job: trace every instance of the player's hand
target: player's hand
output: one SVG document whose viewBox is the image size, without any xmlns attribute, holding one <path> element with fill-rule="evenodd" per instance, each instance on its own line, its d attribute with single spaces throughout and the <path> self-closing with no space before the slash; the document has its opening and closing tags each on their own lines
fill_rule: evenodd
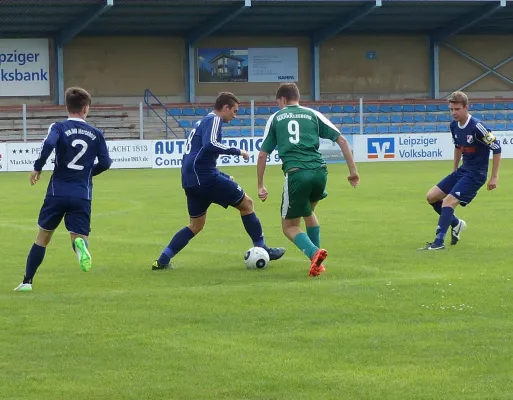
<svg viewBox="0 0 513 400">
<path fill-rule="evenodd" d="M 41 175 L 41 171 L 37 171 L 33 170 L 31 174 L 29 179 L 32 186 L 36 184 L 39 180 Z"/>
<path fill-rule="evenodd" d="M 350 173 L 350 174 L 347 178 L 347 179 L 352 186 L 355 187 L 359 184 L 360 178 L 358 173 Z"/>
<path fill-rule="evenodd" d="M 248 160 L 249 158 L 249 154 L 248 152 L 244 150 L 240 150 L 240 154 L 243 158 L 244 160 Z"/>
<path fill-rule="evenodd" d="M 498 178 L 491 177 L 489 181 L 487 187 L 488 190 L 493 190 L 497 188 L 498 184 Z"/>
<path fill-rule="evenodd" d="M 266 201 L 268 194 L 267 189 L 264 187 L 262 187 L 258 189 L 258 196 L 261 201 L 264 202 Z"/>
</svg>

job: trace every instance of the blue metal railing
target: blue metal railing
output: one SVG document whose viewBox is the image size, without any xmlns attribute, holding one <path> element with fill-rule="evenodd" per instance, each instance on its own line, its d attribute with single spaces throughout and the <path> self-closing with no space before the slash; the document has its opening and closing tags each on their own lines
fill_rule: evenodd
<svg viewBox="0 0 513 400">
<path fill-rule="evenodd" d="M 147 88 L 144 93 L 144 102 L 146 106 L 147 114 L 148 117 L 151 111 L 164 123 L 165 127 L 165 134 L 168 139 L 168 132 L 172 133 L 176 138 L 180 138 L 179 137 L 176 132 L 170 127 L 168 123 L 168 119 L 171 118 L 178 124 L 178 120 L 173 116 L 169 114 L 169 109 Z M 160 107 L 164 110 L 165 114 L 164 119 L 154 108 L 155 104 L 152 104 L 153 100 L 157 102 Z M 186 133 L 184 129 L 184 138 Z M 150 99 L 152 100 L 150 103 Z"/>
</svg>

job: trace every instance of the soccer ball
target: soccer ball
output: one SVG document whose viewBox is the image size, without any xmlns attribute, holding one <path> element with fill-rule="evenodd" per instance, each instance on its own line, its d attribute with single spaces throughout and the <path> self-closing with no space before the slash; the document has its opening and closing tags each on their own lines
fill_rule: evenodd
<svg viewBox="0 0 513 400">
<path fill-rule="evenodd" d="M 248 269 L 265 269 L 268 265 L 270 260 L 268 254 L 266 250 L 260 247 L 251 247 L 245 254 L 244 258 L 245 264 Z"/>
</svg>

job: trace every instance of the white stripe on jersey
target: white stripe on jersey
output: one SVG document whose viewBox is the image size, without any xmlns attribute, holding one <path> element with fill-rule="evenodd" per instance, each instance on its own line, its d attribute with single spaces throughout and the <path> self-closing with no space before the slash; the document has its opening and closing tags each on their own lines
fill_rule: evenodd
<svg viewBox="0 0 513 400">
<path fill-rule="evenodd" d="M 480 130 L 483 134 L 485 136 L 486 136 L 490 133 L 489 132 L 481 123 L 477 123 L 476 126 L 476 128 Z"/>
<path fill-rule="evenodd" d="M 214 119 L 212 127 L 211 136 L 210 140 L 212 145 L 220 149 L 224 150 L 228 149 L 228 146 L 224 145 L 221 143 L 217 141 L 217 133 L 219 129 L 221 119 L 219 116 L 215 116 Z"/>
<path fill-rule="evenodd" d="M 339 129 L 327 118 L 321 113 L 319 111 L 312 109 L 311 109 L 315 114 L 323 123 L 339 133 L 341 133 Z"/>
<path fill-rule="evenodd" d="M 49 127 L 47 133 L 47 134 L 41 143 L 41 145 L 39 151 L 38 158 L 40 157 L 44 144 L 48 137 L 52 129 L 52 128 L 55 124 L 56 123 L 52 123 Z"/>
<path fill-rule="evenodd" d="M 41 154 L 44 144 L 48 137 L 52 129 L 52 128 L 55 124 L 56 123 L 52 123 L 49 127 L 48 130 L 47 135 L 43 140 L 40 147 L 39 151 L 38 158 L 42 155 Z M 53 195 L 55 195 L 54 186 L 53 175 L 52 173 L 50 180 L 51 180 L 52 194 Z M 55 165 L 59 164 L 57 160 L 58 158 L 56 153 L 55 161 Z"/>
<path fill-rule="evenodd" d="M 264 131 L 263 140 L 267 137 L 269 132 L 274 118 L 279 111 L 277 112 L 276 112 L 270 116 L 266 124 Z"/>
<path fill-rule="evenodd" d="M 494 150 L 500 148 L 500 145 L 496 144 L 495 141 L 496 140 L 495 136 L 484 127 L 481 123 L 476 123 L 476 128 L 483 134 L 483 138 L 479 140 L 490 148 Z"/>
</svg>

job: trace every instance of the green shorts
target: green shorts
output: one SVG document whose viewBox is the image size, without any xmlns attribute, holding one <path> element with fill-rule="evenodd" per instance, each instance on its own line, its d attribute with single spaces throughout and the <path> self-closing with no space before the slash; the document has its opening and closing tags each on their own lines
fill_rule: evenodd
<svg viewBox="0 0 513 400">
<path fill-rule="evenodd" d="M 328 172 L 326 167 L 322 167 L 317 169 L 300 169 L 287 173 L 285 177 L 284 187 L 282 196 L 281 211 L 282 218 L 287 219 L 293 219 L 301 217 L 309 217 L 312 213 L 312 209 L 311 204 L 324 199 L 328 195 L 326 191 L 327 178 Z"/>
</svg>

